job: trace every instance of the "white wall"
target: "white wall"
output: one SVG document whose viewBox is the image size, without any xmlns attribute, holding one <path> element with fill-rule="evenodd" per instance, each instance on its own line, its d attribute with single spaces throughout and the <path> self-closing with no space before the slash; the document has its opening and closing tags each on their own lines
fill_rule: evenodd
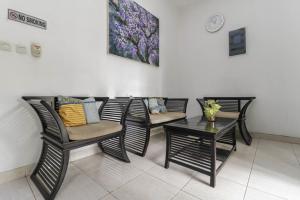
<svg viewBox="0 0 300 200">
<path fill-rule="evenodd" d="M 188 111 L 190 115 L 200 115 L 200 106 L 195 102 L 195 97 L 210 96 L 255 96 L 258 98 L 249 109 L 248 116 L 248 124 L 251 131 L 283 135 L 288 136 L 300 137 L 299 127 L 298 129 L 300 106 L 300 93 L 298 92 L 300 67 L 300 58 L 299 54 L 300 44 L 300 14 L 299 10 L 300 2 L 296 0 L 241 0 L 199 0 L 198 3 L 180 9 L 178 32 L 177 64 L 167 69 L 163 83 L 165 88 L 163 92 L 170 96 L 190 97 L 190 101 Z M 228 32 L 241 27 L 247 27 L 247 55 L 228 57 Z M 219 33 L 211 34 L 206 32 L 204 26 L 208 17 L 216 13 L 223 13 L 226 18 L 226 25 Z"/>
<path fill-rule="evenodd" d="M 56 95 L 60 94 L 67 95 L 110 96 L 122 96 L 127 95 L 142 96 L 151 95 L 156 96 L 161 95 L 162 70 L 168 67 L 173 48 L 172 43 L 176 26 L 173 22 L 176 10 L 164 0 L 138 0 L 137 2 L 155 15 L 160 18 L 160 60 L 161 64 L 159 68 L 107 54 L 107 14 L 108 0 L 51 0 L 46 1 L 34 0 L 0 0 L 0 39 L 15 44 L 19 43 L 29 47 L 31 42 L 39 42 L 43 47 L 43 56 L 37 60 L 29 55 L 19 55 L 14 52 L 0 52 L 0 89 L 1 93 L 0 104 L 0 172 L 8 170 L 34 162 L 40 154 L 41 142 L 39 134 L 41 127 L 26 105 L 19 100 L 22 95 Z M 7 8 L 18 10 L 38 17 L 48 21 L 48 30 L 44 31 L 33 27 L 7 20 Z"/>
</svg>

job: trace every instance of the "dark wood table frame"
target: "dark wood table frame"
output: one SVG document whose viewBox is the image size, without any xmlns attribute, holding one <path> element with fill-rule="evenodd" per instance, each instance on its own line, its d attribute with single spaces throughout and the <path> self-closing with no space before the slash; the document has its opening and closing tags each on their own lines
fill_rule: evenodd
<svg viewBox="0 0 300 200">
<path fill-rule="evenodd" d="M 167 141 L 165 168 L 169 168 L 169 163 L 172 162 L 210 176 L 210 186 L 215 188 L 216 182 L 216 176 L 222 168 L 233 151 L 236 151 L 236 144 L 235 129 L 237 120 L 229 119 L 219 118 L 219 122 L 214 122 L 217 127 L 219 123 L 222 123 L 222 127 L 217 131 L 202 130 L 197 128 L 195 121 L 198 120 L 200 125 L 206 123 L 209 127 L 211 122 L 207 122 L 204 118 L 196 117 L 197 118 L 187 119 L 177 122 L 165 125 L 164 128 L 166 133 Z M 227 144 L 228 148 L 217 147 L 217 143 Z M 217 168 L 217 160 L 222 162 Z M 190 124 L 194 124 L 191 127 Z"/>
<path fill-rule="evenodd" d="M 203 113 L 204 111 L 204 101 L 209 100 L 216 100 L 222 106 L 221 111 L 230 112 L 239 112 L 240 114 L 238 120 L 238 124 L 240 133 L 244 141 L 247 145 L 251 145 L 252 141 L 252 137 L 247 128 L 246 123 L 246 112 L 248 108 L 252 101 L 256 99 L 256 97 L 204 97 L 201 99 L 197 99 L 201 107 Z M 245 102 L 244 104 L 242 103 Z M 203 115 L 204 117 L 204 112 Z"/>
</svg>

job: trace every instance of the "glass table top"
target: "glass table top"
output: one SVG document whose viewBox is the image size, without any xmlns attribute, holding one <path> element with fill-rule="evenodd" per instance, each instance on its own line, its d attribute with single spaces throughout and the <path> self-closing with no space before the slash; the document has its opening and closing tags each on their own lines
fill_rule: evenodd
<svg viewBox="0 0 300 200">
<path fill-rule="evenodd" d="M 211 134 L 217 134 L 221 132 L 225 129 L 235 124 L 237 120 L 236 119 L 220 118 L 216 118 L 216 121 L 214 122 L 208 122 L 204 117 L 198 116 L 199 117 L 195 117 L 178 121 L 173 123 L 166 124 L 165 127 L 176 128 L 180 128 L 192 130 L 196 131 L 203 132 Z"/>
</svg>

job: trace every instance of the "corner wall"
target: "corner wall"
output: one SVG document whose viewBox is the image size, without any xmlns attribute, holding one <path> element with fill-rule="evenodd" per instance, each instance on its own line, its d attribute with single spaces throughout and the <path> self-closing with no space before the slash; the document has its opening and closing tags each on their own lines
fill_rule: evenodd
<svg viewBox="0 0 300 200">
<path fill-rule="evenodd" d="M 20 55 L 13 52 L 6 52 L 0 51 L 0 89 L 1 93 L 0 104 L 0 172 L 31 164 L 39 157 L 41 145 L 40 134 L 41 128 L 38 120 L 28 107 L 19 99 L 24 95 L 58 95 L 111 96 L 155 96 L 162 95 L 161 89 L 162 69 L 167 67 L 174 48 L 171 41 L 176 28 L 173 22 L 176 10 L 165 0 L 137 0 L 137 2 L 160 19 L 160 68 L 107 54 L 108 0 L 66 0 L 62 1 L 56 0 L 41 1 L 35 0 L 0 0 L 0 39 L 15 44 L 25 45 L 29 48 L 31 42 L 39 42 L 42 46 L 42 57 L 38 59 L 31 57 L 30 52 L 25 55 Z M 14 9 L 40 18 L 48 21 L 48 30 L 44 31 L 33 27 L 7 20 L 7 8 Z"/>
<path fill-rule="evenodd" d="M 299 1 L 293 0 L 286 1 L 282 0 L 275 1 L 269 0 L 262 1 L 258 0 L 201 0 L 194 4 L 180 9 L 178 25 L 177 61 L 175 65 L 166 70 L 163 82 L 164 88 L 163 92 L 169 96 L 190 98 L 188 112 L 190 116 L 200 115 L 200 108 L 194 99 L 205 96 L 254 96 L 258 98 L 249 109 L 248 116 L 248 124 L 251 131 L 296 137 L 300 137 L 300 133 L 298 128 L 300 107 L 300 93 L 298 92 L 300 68 L 300 59 L 299 52 L 300 46 Z M 247 36 L 247 55 L 228 57 L 228 32 L 246 26 Z M 209 16 L 216 13 L 223 13 L 227 21 L 222 31 L 212 34 L 205 31 L 205 24 Z"/>
</svg>

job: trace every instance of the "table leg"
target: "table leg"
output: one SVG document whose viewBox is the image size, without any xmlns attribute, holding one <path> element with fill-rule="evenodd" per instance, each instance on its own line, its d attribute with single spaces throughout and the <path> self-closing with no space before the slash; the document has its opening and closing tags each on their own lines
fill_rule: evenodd
<svg viewBox="0 0 300 200">
<path fill-rule="evenodd" d="M 210 184 L 211 187 L 215 187 L 216 183 L 216 141 L 214 138 L 211 143 L 211 169 Z"/>
<path fill-rule="evenodd" d="M 168 169 L 169 167 L 169 158 L 170 150 L 171 140 L 170 142 L 171 138 L 170 133 L 167 129 L 165 129 L 166 137 L 166 151 L 165 164 L 165 168 Z"/>
</svg>

